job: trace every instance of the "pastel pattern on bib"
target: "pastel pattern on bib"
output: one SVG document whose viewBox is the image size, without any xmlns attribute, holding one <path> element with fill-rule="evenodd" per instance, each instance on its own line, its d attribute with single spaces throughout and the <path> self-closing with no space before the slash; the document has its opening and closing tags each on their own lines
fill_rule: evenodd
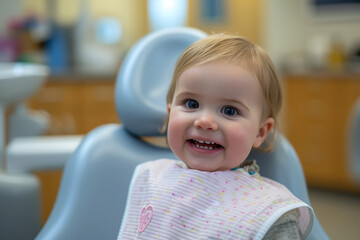
<svg viewBox="0 0 360 240">
<path fill-rule="evenodd" d="M 150 205 L 148 205 L 143 207 L 140 215 L 140 219 L 138 229 L 139 233 L 140 232 L 146 231 L 145 230 L 150 223 L 152 219 L 154 210 L 152 206 Z"/>
</svg>

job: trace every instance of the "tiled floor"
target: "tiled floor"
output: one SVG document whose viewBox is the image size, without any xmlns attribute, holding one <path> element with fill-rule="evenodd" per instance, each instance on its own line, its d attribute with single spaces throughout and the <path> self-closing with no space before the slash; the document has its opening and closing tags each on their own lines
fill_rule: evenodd
<svg viewBox="0 0 360 240">
<path fill-rule="evenodd" d="M 309 192 L 312 205 L 320 223 L 328 235 L 332 240 L 353 240 L 360 239 L 360 195 L 348 194 L 345 193 L 328 191 L 316 189 L 310 189 Z"/>
</svg>

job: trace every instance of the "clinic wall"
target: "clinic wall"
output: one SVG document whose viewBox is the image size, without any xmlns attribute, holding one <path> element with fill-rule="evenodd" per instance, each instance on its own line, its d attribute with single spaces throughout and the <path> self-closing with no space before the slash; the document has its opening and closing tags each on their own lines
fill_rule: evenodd
<svg viewBox="0 0 360 240">
<path fill-rule="evenodd" d="M 312 40 L 319 35 L 331 37 L 338 35 L 346 51 L 350 51 L 355 44 L 360 41 L 360 16 L 356 18 L 343 18 L 320 17 L 313 14 L 309 8 L 309 0 L 293 0 L 289 1 L 281 0 L 225 0 L 225 20 L 217 23 L 211 23 L 204 21 L 201 16 L 202 0 L 189 1 L 188 25 L 199 28 L 209 33 L 217 33 L 221 32 L 238 34 L 246 37 L 264 47 L 274 61 L 279 67 L 283 61 L 291 56 L 302 56 L 312 50 Z M 123 26 L 124 37 L 121 44 L 123 49 L 127 49 L 137 40 L 150 31 L 147 19 L 147 0 L 108 0 L 104 1 L 94 0 L 55 0 L 56 12 L 54 17 L 60 24 L 70 24 L 76 22 L 78 15 L 86 2 L 89 7 L 92 17 L 112 16 L 118 18 Z M 46 0 L 23 0 L 24 5 L 23 10 L 29 12 L 34 11 L 47 16 Z"/>
<path fill-rule="evenodd" d="M 317 15 L 311 10 L 310 0 L 301 1 L 297 0 L 286 1 L 282 0 L 269 0 L 264 2 L 263 8 L 264 16 L 263 20 L 264 46 L 267 51 L 278 67 L 285 61 L 292 57 L 300 58 L 310 54 L 309 51 L 314 51 L 313 44 L 315 38 L 322 38 L 324 45 L 334 38 L 341 42 L 346 54 L 360 42 L 360 14 L 357 18 L 354 14 L 349 14 L 345 11 L 342 13 Z"/>
<path fill-rule="evenodd" d="M 112 17 L 118 19 L 122 25 L 123 33 L 123 37 L 120 44 L 122 49 L 127 49 L 136 41 L 148 32 L 146 1 L 144 0 L 135 0 L 131 1 L 125 0 L 106 0 L 102 1 L 96 0 L 55 0 L 53 9 L 49 9 L 46 3 L 52 1 L 38 0 L 23 0 L 24 7 L 25 11 L 29 12 L 33 11 L 40 15 L 47 16 L 61 25 L 72 25 L 79 21 L 79 17 L 86 11 L 94 21 L 95 20 L 101 17 Z M 49 11 L 51 15 L 49 17 Z"/>
<path fill-rule="evenodd" d="M 56 0 L 55 3 L 55 12 L 51 17 L 61 24 L 72 24 L 77 21 L 79 14 L 85 7 L 89 8 L 91 16 L 95 19 L 101 17 L 108 16 L 117 17 L 123 26 L 124 35 L 123 46 L 128 47 L 142 36 L 149 32 L 147 8 L 147 0 L 108 0 L 104 1 L 94 0 Z M 218 22 L 206 22 L 201 16 L 202 5 L 207 1 L 199 0 L 192 0 L 188 2 L 188 13 L 187 26 L 199 28 L 209 33 L 230 33 L 242 35 L 259 44 L 263 42 L 261 34 L 263 0 L 228 0 L 223 2 L 225 11 L 224 21 Z M 45 0 L 23 0 L 25 11 L 29 12 L 34 11 L 46 16 L 48 11 Z"/>
<path fill-rule="evenodd" d="M 201 14 L 203 6 L 201 5 L 206 1 L 198 0 L 191 0 L 189 4 L 188 25 L 194 27 L 199 28 L 209 33 L 225 33 L 241 35 L 256 43 L 261 45 L 265 42 L 263 41 L 262 28 L 264 12 L 263 0 L 244 0 L 240 1 L 236 0 L 228 0 L 223 2 L 225 15 L 222 21 L 213 23 L 203 19 Z"/>
</svg>

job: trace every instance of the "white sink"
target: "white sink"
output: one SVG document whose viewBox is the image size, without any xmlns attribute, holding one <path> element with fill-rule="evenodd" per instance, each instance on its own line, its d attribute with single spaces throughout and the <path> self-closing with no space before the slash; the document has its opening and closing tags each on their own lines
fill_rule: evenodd
<svg viewBox="0 0 360 240">
<path fill-rule="evenodd" d="M 43 65 L 22 63 L 0 63 L 0 105 L 6 106 L 6 105 L 20 102 L 28 98 L 38 91 L 43 84 L 47 75 L 50 73 L 47 67 Z"/>
</svg>

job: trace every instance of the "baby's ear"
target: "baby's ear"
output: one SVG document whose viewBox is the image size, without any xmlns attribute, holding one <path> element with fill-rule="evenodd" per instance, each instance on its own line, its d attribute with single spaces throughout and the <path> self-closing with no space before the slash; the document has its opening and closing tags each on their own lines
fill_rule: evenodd
<svg viewBox="0 0 360 240">
<path fill-rule="evenodd" d="M 260 147 L 263 142 L 266 138 L 267 136 L 270 132 L 274 125 L 274 119 L 272 118 L 267 118 L 260 126 L 258 133 L 254 142 L 253 147 L 257 148 Z"/>
</svg>

